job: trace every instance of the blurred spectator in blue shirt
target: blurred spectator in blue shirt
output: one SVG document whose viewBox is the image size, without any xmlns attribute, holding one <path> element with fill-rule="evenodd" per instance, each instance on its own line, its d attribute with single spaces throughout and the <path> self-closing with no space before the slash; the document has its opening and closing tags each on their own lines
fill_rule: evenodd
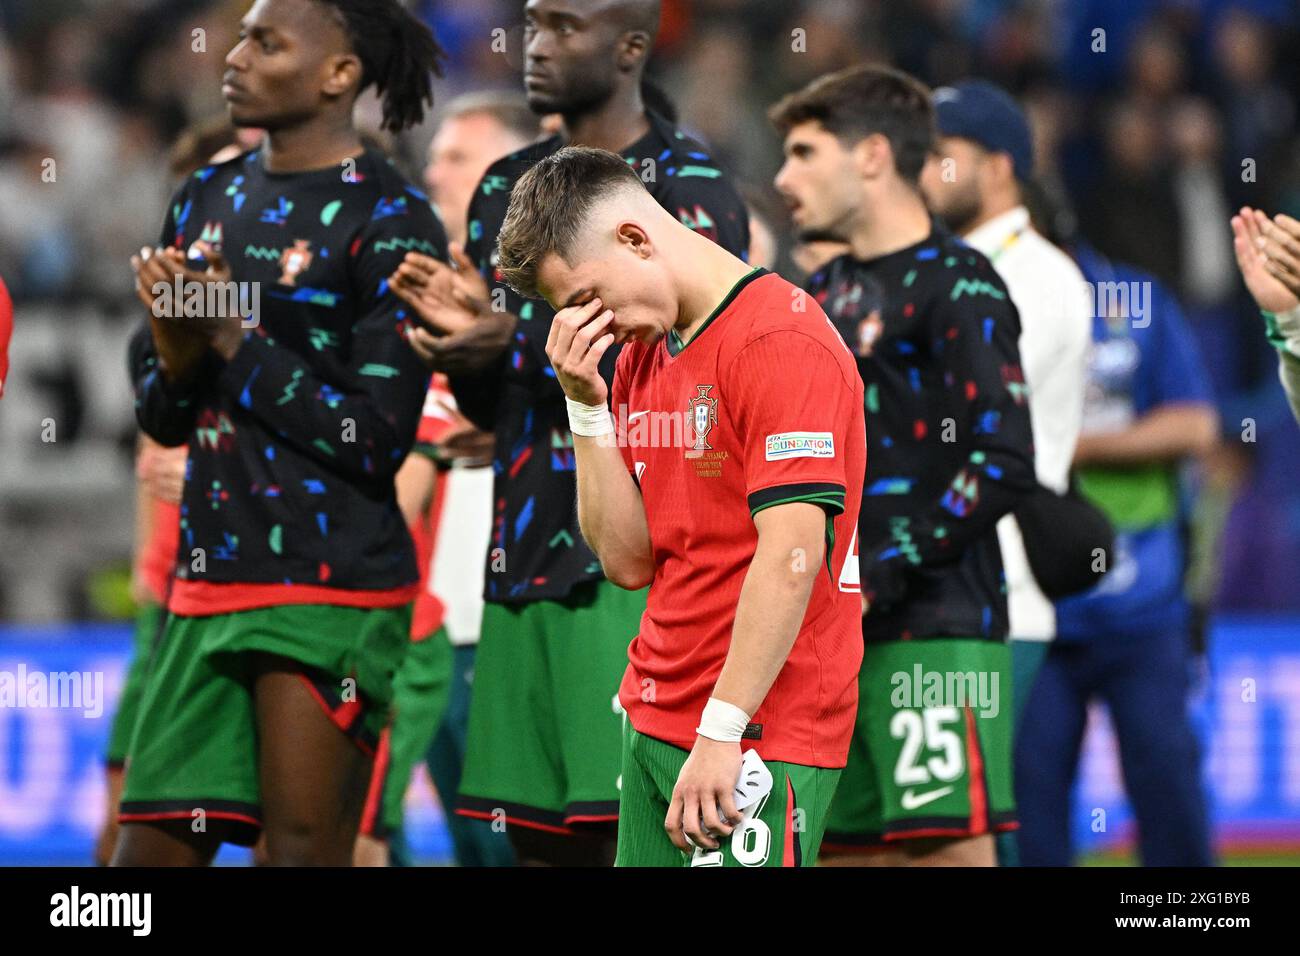
<svg viewBox="0 0 1300 956">
<path fill-rule="evenodd" d="M 1083 244 L 1073 251 L 1094 296 L 1093 342 L 1083 428 L 1075 458 L 1081 490 L 1108 515 L 1118 534 L 1107 573 L 1093 590 L 1057 603 L 1057 637 L 1032 689 L 1016 750 L 1015 772 L 1021 861 L 1026 865 L 1069 865 L 1071 858 L 1069 802 L 1092 700 L 1105 702 L 1117 738 L 1126 790 L 1135 812 L 1143 865 L 1210 865 L 1209 827 L 1201 777 L 1201 748 L 1187 713 L 1193 662 L 1191 607 L 1183 593 L 1188 556 L 1180 475 L 1182 463 L 1214 446 L 1218 425 L 1202 363 L 1176 300 L 1150 273 L 1111 262 Z"/>
</svg>

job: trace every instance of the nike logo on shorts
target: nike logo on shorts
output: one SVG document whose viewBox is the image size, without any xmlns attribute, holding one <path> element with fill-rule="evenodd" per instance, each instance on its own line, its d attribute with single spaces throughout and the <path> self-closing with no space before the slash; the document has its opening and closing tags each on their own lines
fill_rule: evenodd
<svg viewBox="0 0 1300 956">
<path fill-rule="evenodd" d="M 921 794 L 915 794 L 910 788 L 904 792 L 901 799 L 901 804 L 904 810 L 913 810 L 939 799 L 954 791 L 954 787 L 951 785 Z"/>
</svg>

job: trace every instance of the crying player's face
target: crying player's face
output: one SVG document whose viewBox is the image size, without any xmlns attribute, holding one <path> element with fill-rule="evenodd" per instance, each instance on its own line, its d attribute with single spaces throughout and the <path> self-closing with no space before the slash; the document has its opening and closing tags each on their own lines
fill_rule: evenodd
<svg viewBox="0 0 1300 956">
<path fill-rule="evenodd" d="M 603 309 L 613 310 L 612 330 L 618 343 L 634 340 L 653 342 L 664 336 L 677 320 L 677 306 L 670 279 L 642 227 L 632 221 L 625 221 L 581 243 L 570 255 L 570 263 L 553 253 L 544 257 L 538 274 L 539 288 L 555 309 L 582 304 L 600 297 Z"/>
</svg>

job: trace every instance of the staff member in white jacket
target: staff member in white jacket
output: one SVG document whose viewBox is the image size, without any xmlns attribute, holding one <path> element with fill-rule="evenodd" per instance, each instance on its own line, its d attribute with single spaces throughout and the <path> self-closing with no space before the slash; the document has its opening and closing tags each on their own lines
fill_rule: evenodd
<svg viewBox="0 0 1300 956">
<path fill-rule="evenodd" d="M 1020 353 L 1029 393 L 1038 483 L 1060 494 L 1068 488 L 1070 466 L 1081 424 L 1093 302 L 1083 276 L 1072 260 L 1033 229 L 1021 192 L 1033 169 L 1033 142 L 1027 120 L 1015 100 L 997 86 L 977 80 L 935 90 L 934 99 L 939 136 L 936 150 L 923 173 L 921 184 L 929 206 L 965 241 L 989 258 L 1007 286 L 1021 319 Z M 1055 629 L 1055 609 L 1033 578 L 1016 518 L 1010 514 L 999 521 L 998 532 L 1006 575 L 1013 660 L 1013 708 L 1017 721 Z M 999 841 L 999 856 L 1004 864 L 1014 862 L 1014 840 Z"/>
</svg>

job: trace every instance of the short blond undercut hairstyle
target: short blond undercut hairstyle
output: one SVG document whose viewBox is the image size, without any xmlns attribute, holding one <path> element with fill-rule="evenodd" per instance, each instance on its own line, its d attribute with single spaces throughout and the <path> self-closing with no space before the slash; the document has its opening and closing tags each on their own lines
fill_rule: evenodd
<svg viewBox="0 0 1300 956">
<path fill-rule="evenodd" d="M 630 187 L 644 191 L 644 185 L 626 160 L 614 153 L 596 148 L 572 146 L 566 147 L 536 163 L 514 185 L 505 219 L 498 240 L 499 269 L 505 282 L 519 294 L 528 298 L 538 298 L 538 270 L 543 259 L 553 252 L 569 265 L 583 226 L 596 206 L 615 192 Z"/>
</svg>

